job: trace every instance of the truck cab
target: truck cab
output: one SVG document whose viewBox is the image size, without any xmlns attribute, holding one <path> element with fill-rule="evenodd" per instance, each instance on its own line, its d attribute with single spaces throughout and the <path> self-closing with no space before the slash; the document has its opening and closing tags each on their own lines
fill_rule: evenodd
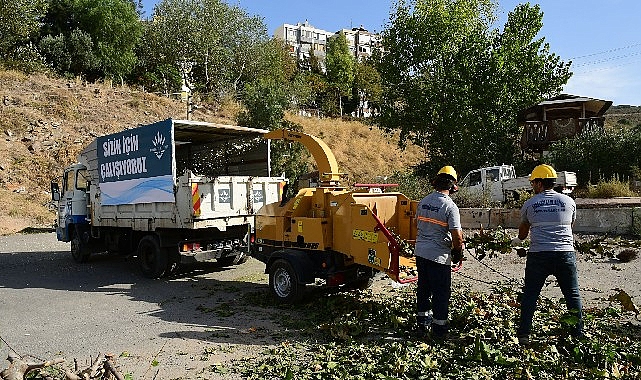
<svg viewBox="0 0 641 380">
<path fill-rule="evenodd" d="M 511 165 L 498 165 L 496 166 L 484 167 L 470 171 L 460 183 L 460 187 L 466 189 L 471 193 L 487 193 L 490 197 L 490 199 L 500 201 L 504 198 L 502 182 L 506 180 L 516 178 L 514 167 Z"/>
<path fill-rule="evenodd" d="M 62 189 L 57 182 L 51 182 L 52 200 L 57 203 L 58 214 L 56 230 L 58 240 L 68 242 L 72 240 L 74 234 L 79 226 L 88 226 L 89 222 L 88 194 L 90 183 L 86 166 L 78 163 L 66 167 L 62 179 Z"/>
</svg>

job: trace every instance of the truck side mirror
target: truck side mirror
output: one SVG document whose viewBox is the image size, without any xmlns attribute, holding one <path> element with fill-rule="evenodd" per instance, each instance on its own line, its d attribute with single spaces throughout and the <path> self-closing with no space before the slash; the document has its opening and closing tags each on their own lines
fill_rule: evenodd
<svg viewBox="0 0 641 380">
<path fill-rule="evenodd" d="M 59 201 L 60 199 L 60 193 L 59 186 L 57 182 L 51 182 L 51 188 L 52 200 L 55 201 Z"/>
</svg>

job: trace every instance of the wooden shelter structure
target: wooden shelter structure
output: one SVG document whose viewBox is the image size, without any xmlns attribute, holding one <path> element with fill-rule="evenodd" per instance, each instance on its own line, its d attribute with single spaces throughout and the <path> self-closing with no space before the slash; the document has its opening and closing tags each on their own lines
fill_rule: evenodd
<svg viewBox="0 0 641 380">
<path fill-rule="evenodd" d="M 561 95 L 545 100 L 520 112 L 518 116 L 518 122 L 523 129 L 520 145 L 523 153 L 542 154 L 552 142 L 574 136 L 588 130 L 600 129 L 604 128 L 604 115 L 613 102 L 604 100 L 567 94 Z"/>
</svg>

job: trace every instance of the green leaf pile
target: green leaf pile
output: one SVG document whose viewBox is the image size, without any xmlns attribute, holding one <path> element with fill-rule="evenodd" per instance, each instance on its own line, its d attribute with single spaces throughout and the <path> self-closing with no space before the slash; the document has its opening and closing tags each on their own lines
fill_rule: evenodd
<svg viewBox="0 0 641 380">
<path fill-rule="evenodd" d="M 375 295 L 371 292 L 333 293 L 314 300 L 314 308 L 304 304 L 296 307 L 306 310 L 305 319 L 296 321 L 296 328 L 302 328 L 304 339 L 300 341 L 286 341 L 255 358 L 235 361 L 232 371 L 248 379 L 494 379 L 583 379 L 606 378 L 639 379 L 641 375 L 641 328 L 631 323 L 631 313 L 613 307 L 586 310 L 584 321 L 587 337 L 579 341 L 568 335 L 568 325 L 576 323 L 576 318 L 566 312 L 563 301 L 541 298 L 535 319 L 531 346 L 525 348 L 517 343 L 515 330 L 519 314 L 519 294 L 509 289 L 497 289 L 488 294 L 461 290 L 453 291 L 450 313 L 451 340 L 441 342 L 419 337 L 413 330 L 415 323 L 415 287 L 410 286 Z"/>
<path fill-rule="evenodd" d="M 487 256 L 490 257 L 495 257 L 500 254 L 504 254 L 512 252 L 511 240 L 513 236 L 510 233 L 499 226 L 495 229 L 489 230 L 481 230 L 465 238 L 465 246 L 467 250 L 474 250 L 475 253 L 478 260 L 481 260 Z"/>
</svg>

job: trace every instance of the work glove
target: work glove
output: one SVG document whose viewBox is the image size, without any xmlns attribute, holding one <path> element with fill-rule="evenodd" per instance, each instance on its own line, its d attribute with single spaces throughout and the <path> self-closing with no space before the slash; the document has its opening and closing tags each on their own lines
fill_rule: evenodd
<svg viewBox="0 0 641 380">
<path fill-rule="evenodd" d="M 520 244 L 524 241 L 517 236 L 518 237 L 514 237 L 511 241 L 511 246 L 513 247 L 517 247 L 522 245 Z"/>
<path fill-rule="evenodd" d="M 458 264 L 463 258 L 463 247 L 459 248 L 452 248 L 451 251 L 451 260 L 453 264 Z"/>
</svg>

